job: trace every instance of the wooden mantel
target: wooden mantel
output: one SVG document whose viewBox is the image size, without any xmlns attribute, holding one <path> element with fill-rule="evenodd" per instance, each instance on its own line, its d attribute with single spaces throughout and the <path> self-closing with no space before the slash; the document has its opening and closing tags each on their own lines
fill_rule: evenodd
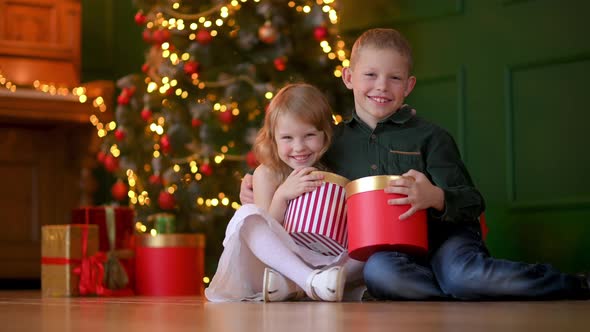
<svg viewBox="0 0 590 332">
<path fill-rule="evenodd" d="M 97 81 L 82 85 L 87 89 L 88 100 L 84 103 L 79 102 L 77 97 L 71 94 L 66 96 L 58 95 L 52 95 L 36 90 L 23 88 L 19 89 L 15 92 L 10 92 L 5 89 L 0 89 L 0 119 L 11 120 L 18 122 L 43 122 L 47 123 L 54 122 L 71 122 L 88 125 L 90 117 L 93 113 L 97 113 L 92 104 L 92 100 L 98 96 L 102 96 L 108 106 L 111 101 L 114 91 L 114 85 L 112 81 Z"/>
<path fill-rule="evenodd" d="M 0 69 L 2 75 L 17 86 L 17 91 L 11 92 L 0 86 L 0 173 L 2 177 L 0 188 L 0 267 L 0 279 L 40 279 L 40 231 L 42 225 L 69 223 L 72 208 L 93 203 L 91 197 L 95 186 L 91 175 L 99 142 L 96 132 L 89 119 L 96 111 L 92 104 L 94 97 L 102 96 L 108 108 L 111 104 L 114 88 L 113 82 L 105 81 L 80 84 L 80 29 L 81 11 L 80 0 L 0 0 Z M 35 80 L 61 87 L 73 88 L 81 85 L 87 88 L 88 102 L 81 104 L 74 95 L 62 96 L 50 95 L 30 88 Z"/>
</svg>

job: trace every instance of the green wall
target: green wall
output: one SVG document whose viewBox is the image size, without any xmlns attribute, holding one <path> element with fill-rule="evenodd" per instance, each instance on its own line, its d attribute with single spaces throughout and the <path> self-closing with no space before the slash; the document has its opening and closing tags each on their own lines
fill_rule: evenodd
<svg viewBox="0 0 590 332">
<path fill-rule="evenodd" d="M 490 230 L 488 243 L 494 256 L 518 260 L 548 262 L 568 271 L 590 270 L 590 182 L 587 125 L 590 121 L 586 97 L 589 90 L 585 79 L 590 73 L 590 45 L 588 41 L 590 2 L 583 0 L 376 0 L 368 1 L 340 0 L 341 33 L 350 41 L 367 27 L 393 27 L 403 32 L 414 46 L 417 86 L 408 100 L 420 114 L 446 127 L 455 137 L 474 180 L 484 195 L 488 206 L 486 214 Z M 139 72 L 147 45 L 141 40 L 141 31 L 132 20 L 136 11 L 131 0 L 83 0 L 83 80 L 109 79 L 114 80 L 132 72 Z"/>
<path fill-rule="evenodd" d="M 147 48 L 147 44 L 143 42 L 141 35 L 142 29 L 134 23 L 134 16 L 137 11 L 131 0 L 82 0 L 82 82 L 97 80 L 116 80 L 121 77 L 134 72 L 139 72 L 144 61 L 144 52 Z"/>
<path fill-rule="evenodd" d="M 352 37 L 370 27 L 392 27 L 401 30 L 413 45 L 417 86 L 408 100 L 420 114 L 446 127 L 455 137 L 471 173 L 487 202 L 486 216 L 490 229 L 488 243 L 494 256 L 518 260 L 548 262 L 568 271 L 590 270 L 590 175 L 587 170 L 590 160 L 587 129 L 590 118 L 586 97 L 589 93 L 587 78 L 590 73 L 590 45 L 588 41 L 590 2 L 583 0 L 556 1 L 544 0 L 487 0 L 376 0 L 361 2 L 347 0 L 342 3 L 341 27 L 345 35 Z"/>
</svg>

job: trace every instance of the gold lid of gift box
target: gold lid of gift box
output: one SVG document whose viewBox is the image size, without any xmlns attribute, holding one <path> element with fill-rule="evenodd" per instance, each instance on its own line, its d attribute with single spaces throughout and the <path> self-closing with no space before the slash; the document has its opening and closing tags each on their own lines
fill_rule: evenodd
<svg viewBox="0 0 590 332">
<path fill-rule="evenodd" d="M 356 180 L 352 181 L 346 185 L 345 190 L 346 190 L 347 198 L 355 194 L 371 191 L 378 190 L 382 190 L 389 186 L 389 182 L 397 179 L 404 178 L 414 180 L 412 177 L 404 177 L 397 175 L 379 175 L 377 176 L 373 176 L 363 177 Z"/>
<path fill-rule="evenodd" d="M 310 173 L 313 174 L 322 174 L 324 177 L 323 181 L 336 184 L 342 187 L 346 186 L 350 181 L 350 180 L 344 177 L 334 173 L 323 171 L 314 171 Z"/>
<path fill-rule="evenodd" d="M 205 238 L 204 234 L 185 234 L 178 233 L 174 234 L 158 234 L 154 236 L 148 234 L 144 235 L 137 236 L 137 246 L 140 247 L 161 248 L 166 247 L 180 247 L 201 248 L 205 248 Z"/>
</svg>

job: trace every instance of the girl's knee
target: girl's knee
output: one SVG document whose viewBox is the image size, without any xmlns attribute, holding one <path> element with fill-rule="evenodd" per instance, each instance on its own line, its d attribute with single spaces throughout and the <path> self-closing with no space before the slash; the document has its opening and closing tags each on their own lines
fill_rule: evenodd
<svg viewBox="0 0 590 332">
<path fill-rule="evenodd" d="M 257 229 L 261 227 L 265 227 L 266 225 L 266 221 L 259 216 L 255 215 L 251 215 L 246 218 L 241 226 L 240 230 L 240 234 L 242 238 L 247 240 L 252 238 Z"/>
</svg>

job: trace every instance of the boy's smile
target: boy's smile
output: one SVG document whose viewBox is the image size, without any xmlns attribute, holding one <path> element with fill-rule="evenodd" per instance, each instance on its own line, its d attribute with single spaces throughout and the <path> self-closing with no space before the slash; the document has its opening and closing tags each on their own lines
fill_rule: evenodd
<svg viewBox="0 0 590 332">
<path fill-rule="evenodd" d="M 409 69 L 408 60 L 394 49 L 381 49 L 373 47 L 367 47 L 361 50 L 352 68 L 345 68 L 343 78 L 345 85 L 353 91 L 356 111 L 359 117 L 372 128 L 376 127 L 377 123 L 393 114 L 403 105 L 405 97 L 407 97 L 414 87 L 416 80 L 414 76 L 409 76 Z"/>
</svg>

